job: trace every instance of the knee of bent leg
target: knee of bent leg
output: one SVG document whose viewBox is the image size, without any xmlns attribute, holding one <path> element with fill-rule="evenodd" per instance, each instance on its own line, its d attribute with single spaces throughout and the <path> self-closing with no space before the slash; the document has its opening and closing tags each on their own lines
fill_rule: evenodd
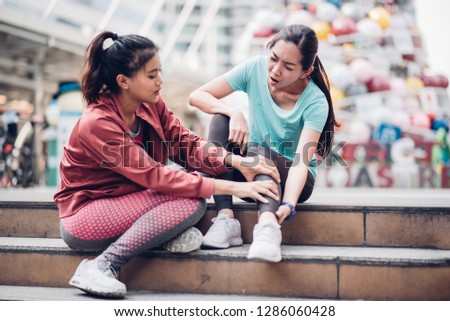
<svg viewBox="0 0 450 321">
<path fill-rule="evenodd" d="M 230 118 L 227 116 L 220 114 L 215 114 L 212 118 L 210 122 L 209 129 L 209 133 L 208 140 L 218 143 L 222 143 L 223 140 L 228 138 L 229 130 L 229 122 Z"/>
<path fill-rule="evenodd" d="M 199 203 L 198 207 L 198 211 L 204 213 L 206 212 L 207 207 L 207 203 L 206 199 L 202 198 L 199 198 L 197 199 Z"/>
<path fill-rule="evenodd" d="M 271 176 L 264 174 L 257 174 L 256 176 L 255 174 L 254 181 L 261 181 L 270 180 L 275 181 Z"/>
<path fill-rule="evenodd" d="M 274 178 L 268 175 L 264 174 L 259 174 L 255 176 L 254 181 L 261 181 L 270 180 L 274 181 L 277 185 L 279 193 L 281 194 L 281 186 L 280 184 L 276 182 Z"/>
</svg>

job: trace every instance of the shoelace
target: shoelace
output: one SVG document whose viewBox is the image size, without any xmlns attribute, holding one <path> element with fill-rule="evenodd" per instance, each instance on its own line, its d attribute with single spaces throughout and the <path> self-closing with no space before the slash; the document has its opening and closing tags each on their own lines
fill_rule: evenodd
<svg viewBox="0 0 450 321">
<path fill-rule="evenodd" d="M 213 224 L 210 229 L 210 231 L 215 231 L 219 229 L 220 229 L 219 224 L 216 224 L 216 222 L 219 223 L 221 221 L 225 221 L 223 222 L 227 224 L 227 228 L 229 228 L 229 226 L 231 223 L 231 219 L 226 218 L 228 217 L 221 216 L 217 216 L 212 219 Z"/>
<path fill-rule="evenodd" d="M 99 269 L 108 274 L 108 276 L 114 277 L 114 278 L 118 279 L 118 275 L 114 268 L 112 267 L 110 262 L 105 260 L 98 260 L 97 262 Z"/>
</svg>

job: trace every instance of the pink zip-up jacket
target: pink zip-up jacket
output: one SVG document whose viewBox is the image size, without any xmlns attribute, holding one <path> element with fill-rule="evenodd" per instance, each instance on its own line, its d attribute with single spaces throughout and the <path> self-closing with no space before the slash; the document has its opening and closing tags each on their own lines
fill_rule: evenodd
<svg viewBox="0 0 450 321">
<path fill-rule="evenodd" d="M 153 127 L 156 134 L 151 142 L 147 142 L 147 149 L 134 142 L 129 132 L 119 100 L 114 94 L 100 95 L 96 102 L 88 106 L 76 124 L 65 147 L 60 166 L 61 182 L 53 199 L 59 208 L 60 218 L 71 216 L 90 201 L 101 198 L 114 197 L 146 189 L 150 189 L 159 192 L 181 196 L 210 198 L 214 188 L 214 180 L 191 171 L 197 171 L 216 176 L 229 170 L 224 163 L 227 153 L 224 149 L 204 140 L 184 127 L 179 120 L 166 106 L 161 96 L 156 104 L 141 103 L 135 114 L 148 124 L 143 128 Z M 168 159 L 186 168 L 188 172 L 165 166 Z"/>
</svg>

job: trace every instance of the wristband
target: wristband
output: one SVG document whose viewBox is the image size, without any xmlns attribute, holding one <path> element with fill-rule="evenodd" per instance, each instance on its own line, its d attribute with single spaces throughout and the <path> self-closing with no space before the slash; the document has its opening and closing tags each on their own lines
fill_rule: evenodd
<svg viewBox="0 0 450 321">
<path fill-rule="evenodd" d="M 294 205 L 288 202 L 283 202 L 280 204 L 286 206 L 290 208 L 291 212 L 289 216 L 287 216 L 285 220 L 288 221 L 292 220 L 296 214 L 296 210 Z"/>
</svg>

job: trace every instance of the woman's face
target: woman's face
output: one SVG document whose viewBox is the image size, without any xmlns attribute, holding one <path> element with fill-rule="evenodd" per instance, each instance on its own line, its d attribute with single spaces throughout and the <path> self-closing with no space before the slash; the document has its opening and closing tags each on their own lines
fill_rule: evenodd
<svg viewBox="0 0 450 321">
<path fill-rule="evenodd" d="M 137 101 L 142 102 L 156 103 L 158 101 L 161 88 L 163 81 L 161 77 L 161 65 L 159 55 L 156 53 L 153 58 L 148 61 L 134 76 L 130 78 L 129 95 L 130 93 L 131 97 Z"/>
<path fill-rule="evenodd" d="M 298 49 L 293 43 L 282 40 L 278 40 L 271 50 L 268 62 L 269 81 L 269 86 L 277 89 L 286 87 L 294 83 L 300 78 L 306 78 L 306 73 L 302 71 L 302 67 L 300 63 L 301 59 L 300 51 Z"/>
</svg>

